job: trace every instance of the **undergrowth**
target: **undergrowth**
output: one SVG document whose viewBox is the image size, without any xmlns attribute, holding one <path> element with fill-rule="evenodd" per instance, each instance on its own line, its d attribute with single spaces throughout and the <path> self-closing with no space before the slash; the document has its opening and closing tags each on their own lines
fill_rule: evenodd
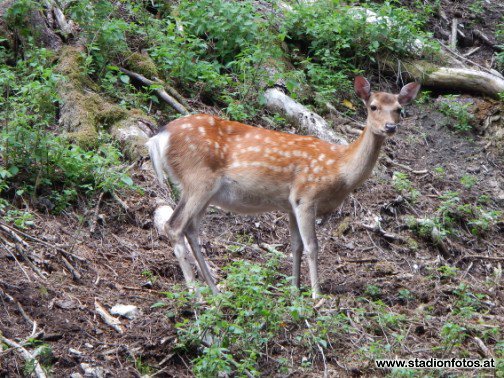
<svg viewBox="0 0 504 378">
<path fill-rule="evenodd" d="M 267 263 L 263 265 L 246 261 L 237 261 L 225 268 L 226 276 L 222 283 L 223 291 L 215 296 L 205 289 L 201 289 L 202 298 L 197 302 L 195 295 L 187 292 L 171 292 L 167 294 L 173 305 L 180 310 L 190 305 L 197 315 L 193 317 L 181 317 L 182 311 L 178 314 L 179 320 L 177 324 L 179 339 L 178 350 L 182 353 L 197 353 L 192 362 L 195 375 L 201 377 L 215 377 L 221 374 L 251 375 L 260 376 L 260 363 L 271 357 L 280 370 L 286 372 L 289 367 L 288 361 L 278 360 L 267 354 L 273 340 L 288 332 L 295 331 L 294 342 L 299 345 L 315 352 L 320 348 L 328 348 L 330 337 L 350 331 L 348 320 L 344 314 L 325 316 L 317 313 L 307 293 L 301 293 L 291 285 L 291 279 L 278 273 L 277 269 L 280 262 L 279 255 L 268 255 Z"/>
<path fill-rule="evenodd" d="M 0 196 L 12 198 L 17 197 L 21 203 L 25 197 L 42 204 L 45 210 L 58 213 L 75 200 L 79 193 L 86 194 L 99 191 L 110 192 L 133 186 L 132 180 L 124 171 L 119 149 L 104 134 L 99 149 L 89 151 L 85 150 L 66 139 L 64 135 L 56 132 L 57 113 L 59 100 L 56 89 L 57 81 L 63 79 L 53 71 L 53 53 L 43 48 L 37 48 L 32 45 L 25 48 L 23 59 L 18 59 L 15 65 L 11 66 L 4 63 L 0 65 L 0 89 L 4 95 L 0 99 L 0 117 L 3 121 L 0 133 L 0 157 L 2 164 L 0 171 Z M 0 210 L 6 211 L 7 219 L 20 220 L 19 216 L 9 216 L 17 211 L 9 208 L 7 200 L 1 199 Z M 5 62 L 11 56 L 0 46 L 0 61 Z"/>
</svg>

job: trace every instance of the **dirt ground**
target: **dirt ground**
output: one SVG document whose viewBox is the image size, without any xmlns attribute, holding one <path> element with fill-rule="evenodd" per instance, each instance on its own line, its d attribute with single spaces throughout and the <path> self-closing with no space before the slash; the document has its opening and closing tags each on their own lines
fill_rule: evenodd
<svg viewBox="0 0 504 378">
<path fill-rule="evenodd" d="M 165 316 L 170 307 L 158 308 L 152 305 L 165 299 L 164 293 L 183 283 L 183 277 L 169 243 L 158 236 L 153 226 L 152 214 L 161 195 L 156 182 L 146 166 L 151 163 L 145 160 L 132 169 L 132 177 L 143 191 L 122 196 L 123 203 L 114 198 L 82 199 L 79 205 L 56 216 L 31 209 L 36 217 L 34 226 L 21 230 L 1 222 L 0 237 L 14 247 L 0 250 L 0 332 L 10 340 L 31 340 L 51 346 L 50 364 L 53 377 L 66 377 L 76 373 L 87 376 L 142 377 L 142 364 L 151 366 L 159 377 L 191 377 L 189 356 L 174 352 L 177 335 L 174 318 Z M 501 328 L 504 323 L 504 295 L 502 276 L 504 256 L 504 223 L 502 219 L 481 238 L 467 232 L 445 238 L 445 251 L 428 239 L 416 235 L 406 224 L 406 216 L 421 218 L 435 213 L 440 204 L 439 193 L 456 190 L 466 202 L 475 203 L 484 195 L 492 199 L 486 206 L 493 210 L 504 210 L 504 152 L 492 144 L 492 138 L 481 126 L 489 113 L 504 115 L 501 103 L 465 97 L 479 109 L 487 107 L 488 111 L 477 115 L 474 132 L 456 133 L 450 125 L 452 121 L 436 109 L 437 93 L 425 103 L 409 106 L 403 125 L 396 135 L 386 143 L 372 177 L 333 214 L 317 226 L 320 247 L 319 266 L 323 292 L 331 298 L 325 307 L 352 308 L 355 298 L 364 295 L 369 284 L 381 287 L 380 297 L 389 308 L 412 319 L 419 308 L 431 307 L 433 311 L 428 321 L 412 322 L 400 358 L 428 358 L 439 341 L 439 333 L 449 311 L 445 301 L 461 283 L 469 285 L 473 293 L 484 295 L 484 310 L 478 321 L 489 327 Z M 220 268 L 237 258 L 262 261 L 261 244 L 275 245 L 286 255 L 280 270 L 289 275 L 291 267 L 287 216 L 278 212 L 256 216 L 240 216 L 214 209 L 205 217 L 201 238 L 208 260 Z M 386 374 L 354 357 L 362 341 L 334 340 L 326 356 L 331 376 L 380 376 Z M 134 320 L 121 319 L 122 334 L 105 324 L 95 310 L 96 302 L 108 309 L 118 303 L 136 305 L 141 313 Z M 25 376 L 25 361 L 12 349 L 0 352 L 0 377 Z M 467 2 L 442 1 L 448 20 L 455 15 L 480 26 L 480 16 L 468 12 Z M 393 187 L 393 172 L 404 172 L 421 195 L 415 202 Z M 283 375 L 266 367 L 263 376 L 321 376 L 323 360 L 315 358 L 312 370 L 297 369 Z M 490 36 L 500 18 L 492 12 L 501 11 L 494 3 L 482 2 L 485 9 L 486 30 Z M 460 349 L 470 358 L 485 358 L 480 346 L 469 336 Z M 455 278 L 445 279 L 432 275 L 442 264 L 456 267 L 460 273 Z M 484 44 L 472 58 L 483 64 L 491 59 L 492 50 Z M 243 234 L 251 240 L 238 255 L 226 247 L 243 241 Z M 459 181 L 466 174 L 476 178 L 473 187 L 467 188 Z M 300 367 L 302 355 L 292 353 L 294 346 L 284 352 Z M 410 290 L 413 299 L 405 301 L 396 294 L 402 288 Z M 309 285 L 306 262 L 302 261 L 302 283 Z M 439 18 L 432 26 L 436 33 L 447 29 Z M 379 216 L 382 231 L 370 229 Z M 499 340 L 491 337 L 486 345 L 492 350 Z M 23 259 L 22 249 L 31 256 Z M 465 371 L 469 377 L 478 373 Z"/>
<path fill-rule="evenodd" d="M 171 349 L 177 336 L 173 320 L 165 316 L 167 308 L 150 308 L 153 304 L 164 299 L 161 292 L 173 290 L 173 285 L 184 282 L 168 242 L 158 238 L 151 221 L 158 193 L 155 179 L 141 165 L 134 170 L 133 177 L 145 192 L 124 198 L 128 212 L 113 198 L 103 198 L 98 209 L 97 226 L 92 234 L 90 229 L 95 212 L 94 204 L 88 205 L 87 212 L 69 211 L 59 216 L 38 213 L 34 228 L 15 232 L 22 237 L 40 272 L 40 276 L 24 261 L 5 250 L 0 252 L 2 267 L 0 288 L 16 301 L 1 297 L 0 327 L 4 336 L 11 339 L 26 338 L 33 331 L 29 319 L 36 322 L 37 339 L 51 346 L 54 355 L 53 370 L 55 376 L 66 376 L 79 371 L 83 363 L 102 368 L 112 376 L 139 376 L 138 368 L 133 361 L 140 356 L 143 362 L 161 369 L 157 376 L 191 376 L 187 361 Z M 488 287 L 485 283 L 501 263 L 484 257 L 504 258 L 504 235 L 501 227 L 484 238 L 450 239 L 448 263 L 465 272 L 459 282 L 432 282 L 427 270 L 440 266 L 440 250 L 429 241 L 416 238 L 418 245 L 414 247 L 398 240 L 391 240 L 364 227 L 376 216 L 381 216 L 381 227 L 388 232 L 408 238 L 413 234 L 404 227 L 404 216 L 408 214 L 422 215 L 434 212 L 437 204 L 433 197 L 441 191 L 458 190 L 467 198 L 476 198 L 484 194 L 500 200 L 493 205 L 502 210 L 504 205 L 502 159 L 486 151 L 487 140 L 476 135 L 459 135 L 442 126 L 443 116 L 422 106 L 413 106 L 407 119 L 396 137 L 388 141 L 374 175 L 344 203 L 338 211 L 318 227 L 320 246 L 320 273 L 324 293 L 339 298 L 340 305 L 362 294 L 369 284 L 380 284 L 383 302 L 400 312 L 409 313 L 419 306 L 440 306 L 438 317 L 433 323 L 440 322 L 447 310 L 442 308 L 442 301 L 449 287 L 465 281 L 474 291 L 488 296 L 488 324 L 502 325 L 504 320 L 502 280 L 497 287 Z M 237 257 L 225 247 L 239 241 L 238 235 L 251 235 L 255 244 L 279 244 L 278 249 L 289 255 L 289 246 L 286 216 L 277 212 L 256 217 L 240 216 L 215 210 L 205 218 L 202 237 L 208 259 L 218 266 L 224 266 Z M 137 305 L 142 315 L 132 320 L 122 320 L 124 332 L 120 334 L 105 324 L 95 311 L 95 301 L 108 308 L 118 303 Z M 406 171 L 423 196 L 413 206 L 401 198 L 391 184 L 393 171 Z M 13 352 L 3 352 L 0 376 L 22 376 L 23 362 Z M 478 178 L 472 189 L 463 188 L 458 179 L 469 172 Z M 401 288 L 408 288 L 416 299 L 404 305 L 395 294 Z M 429 345 L 427 332 L 436 332 L 436 325 L 433 329 L 412 336 L 411 344 Z M 254 248 L 246 248 L 241 257 L 261 262 L 263 255 Z M 436 177 L 431 169 L 441 165 L 446 171 L 445 177 Z M 420 173 L 416 174 L 387 162 L 387 157 Z M 333 352 L 335 356 L 349 347 L 343 340 Z M 66 267 L 63 257 L 78 271 L 79 279 Z M 286 274 L 291 270 L 288 257 L 281 268 Z M 303 263 L 303 282 L 308 285 L 307 268 Z M 17 302 L 24 308 L 27 318 L 20 314 Z M 366 367 L 356 371 L 366 375 Z M 340 375 L 346 372 L 335 366 Z M 477 348 L 473 345 L 466 345 L 469 350 Z"/>
</svg>

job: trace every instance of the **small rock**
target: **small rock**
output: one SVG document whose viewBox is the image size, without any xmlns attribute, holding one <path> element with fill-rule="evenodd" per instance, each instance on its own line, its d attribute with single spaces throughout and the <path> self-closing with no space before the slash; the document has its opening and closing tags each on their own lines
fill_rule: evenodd
<svg viewBox="0 0 504 378">
<path fill-rule="evenodd" d="M 105 378 L 106 374 L 107 373 L 105 369 L 101 367 L 91 366 L 92 365 L 86 363 L 82 363 L 80 366 L 84 372 L 84 377 L 87 378 Z"/>
<path fill-rule="evenodd" d="M 479 166 L 471 165 L 473 166 L 468 166 L 467 168 L 467 172 L 470 173 L 480 173 L 481 169 Z"/>
<path fill-rule="evenodd" d="M 71 348 L 69 348 L 69 353 L 73 355 L 80 356 L 83 354 L 83 353 L 78 350 Z"/>
<path fill-rule="evenodd" d="M 76 372 L 77 373 L 72 373 L 70 376 L 70 378 L 83 378 L 83 377 L 80 373 Z"/>
<path fill-rule="evenodd" d="M 138 312 L 139 312 L 137 307 L 133 305 L 127 305 L 117 304 L 111 308 L 110 313 L 114 315 L 119 315 L 123 317 L 127 318 L 131 320 L 138 316 Z"/>
<path fill-rule="evenodd" d="M 141 285 L 142 287 L 150 289 L 153 287 L 153 283 L 149 280 L 150 281 L 147 281 Z"/>
</svg>

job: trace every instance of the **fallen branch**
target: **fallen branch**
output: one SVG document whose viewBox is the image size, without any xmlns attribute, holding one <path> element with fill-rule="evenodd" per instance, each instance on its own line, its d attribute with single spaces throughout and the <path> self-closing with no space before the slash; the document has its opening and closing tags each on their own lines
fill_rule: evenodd
<svg viewBox="0 0 504 378">
<path fill-rule="evenodd" d="M 90 228 L 89 233 L 91 236 L 94 232 L 96 228 L 97 222 L 99 215 L 99 209 L 104 193 L 105 192 L 101 192 L 97 200 L 97 202 L 94 210 L 93 219 L 91 223 L 91 227 Z"/>
<path fill-rule="evenodd" d="M 498 98 L 499 93 L 504 91 L 504 78 L 494 71 L 479 67 L 479 69 L 474 69 L 463 67 L 447 67 L 441 66 L 425 61 L 420 60 L 408 61 L 401 61 L 401 72 L 397 72 L 397 62 L 385 59 L 381 59 L 380 61 L 388 72 L 393 72 L 408 79 L 414 80 L 425 86 L 450 90 L 456 90 L 471 93 L 478 93 L 496 98 Z M 468 59 L 448 49 L 454 54 L 463 59 L 468 60 Z"/>
<path fill-rule="evenodd" d="M 52 13 L 56 19 L 56 22 L 59 28 L 62 35 L 66 39 L 73 34 L 74 25 L 72 21 L 67 21 L 65 16 L 61 9 L 57 6 L 53 0 L 45 0 L 45 4 L 49 12 L 53 12 Z"/>
<path fill-rule="evenodd" d="M 63 262 L 66 267 L 72 274 L 73 278 L 75 281 L 79 281 L 81 279 L 81 275 L 68 261 L 63 255 L 60 256 Z"/>
<path fill-rule="evenodd" d="M 375 233 L 390 241 L 397 241 L 401 243 L 406 243 L 406 240 L 402 237 L 398 235 L 391 233 L 387 232 L 381 228 L 381 227 L 378 222 L 374 225 L 369 225 L 362 223 L 361 224 L 362 227 Z"/>
<path fill-rule="evenodd" d="M 406 170 L 414 174 L 422 175 L 428 173 L 428 170 L 415 170 L 410 167 L 397 162 L 396 162 L 387 156 L 386 155 L 385 159 L 387 163 L 397 166 Z"/>
<path fill-rule="evenodd" d="M 18 350 L 25 361 L 29 363 L 33 364 L 36 377 L 41 378 L 47 378 L 46 374 L 38 361 L 31 353 L 20 344 L 14 341 L 7 338 L 0 334 L 0 341 L 9 346 Z"/>
<path fill-rule="evenodd" d="M 491 256 L 477 255 L 466 255 L 461 258 L 462 259 L 479 259 L 497 261 L 504 261 L 504 257 Z"/>
<path fill-rule="evenodd" d="M 304 130 L 309 134 L 315 136 L 320 139 L 333 143 L 347 145 L 348 143 L 345 138 L 337 134 L 331 129 L 323 118 L 317 114 L 311 111 L 301 104 L 297 102 L 277 88 L 270 88 L 265 91 L 264 96 L 266 102 L 266 106 L 270 111 L 279 112 L 282 114 L 297 127 Z"/>
<path fill-rule="evenodd" d="M 95 301 L 95 310 L 100 316 L 104 322 L 119 333 L 123 333 L 123 331 L 121 327 L 120 328 L 121 321 L 118 319 L 109 314 L 107 310 L 96 300 Z"/>
<path fill-rule="evenodd" d="M 153 90 L 155 91 L 160 98 L 168 104 L 174 109 L 178 112 L 184 115 L 189 114 L 189 111 L 178 101 L 164 90 L 161 83 L 148 79 L 142 75 L 135 72 L 133 72 L 121 67 L 120 71 L 124 73 L 130 77 L 149 87 L 154 86 Z"/>
<path fill-rule="evenodd" d="M 452 21 L 451 29 L 451 33 L 449 41 L 449 46 L 454 50 L 456 50 L 457 43 L 458 25 L 458 18 L 453 18 Z"/>
<path fill-rule="evenodd" d="M 483 357 L 489 358 L 493 358 L 495 357 L 491 351 L 484 343 L 481 339 L 477 337 L 473 337 L 473 339 L 479 348 Z"/>
<path fill-rule="evenodd" d="M 481 31 L 477 29 L 474 29 L 473 32 L 474 36 L 481 40 L 482 42 L 492 48 L 497 51 L 502 51 L 502 47 L 494 43 Z"/>
</svg>

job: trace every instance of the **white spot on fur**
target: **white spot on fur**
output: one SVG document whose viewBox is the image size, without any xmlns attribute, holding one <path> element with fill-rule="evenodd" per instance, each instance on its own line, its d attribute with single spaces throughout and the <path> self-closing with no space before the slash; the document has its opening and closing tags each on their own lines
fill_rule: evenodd
<svg viewBox="0 0 504 378">
<path fill-rule="evenodd" d="M 336 161 L 334 159 L 330 159 L 326 162 L 327 165 L 331 165 Z"/>
<path fill-rule="evenodd" d="M 198 128 L 199 133 L 203 134 L 203 136 L 206 132 L 204 127 L 201 126 L 199 127 Z"/>
<path fill-rule="evenodd" d="M 316 166 L 313 170 L 314 173 L 318 173 L 322 171 L 322 168 L 320 166 Z"/>
<path fill-rule="evenodd" d="M 181 125 L 181 128 L 184 129 L 188 129 L 192 128 L 192 125 L 188 123 L 185 123 Z"/>
<path fill-rule="evenodd" d="M 214 126 L 215 124 L 215 119 L 212 117 L 210 117 L 208 121 L 209 125 Z"/>
<path fill-rule="evenodd" d="M 331 150 L 334 151 L 336 151 L 338 148 L 338 146 L 334 145 L 332 147 L 331 145 Z"/>
<path fill-rule="evenodd" d="M 196 146 L 193 144 L 189 144 L 188 147 L 191 151 L 195 151 L 196 150 Z"/>
<path fill-rule="evenodd" d="M 325 158 L 325 154 L 320 154 L 318 158 L 319 161 L 323 161 Z"/>
<path fill-rule="evenodd" d="M 219 149 L 220 147 L 219 143 L 218 142 L 214 142 L 215 149 Z"/>
</svg>

